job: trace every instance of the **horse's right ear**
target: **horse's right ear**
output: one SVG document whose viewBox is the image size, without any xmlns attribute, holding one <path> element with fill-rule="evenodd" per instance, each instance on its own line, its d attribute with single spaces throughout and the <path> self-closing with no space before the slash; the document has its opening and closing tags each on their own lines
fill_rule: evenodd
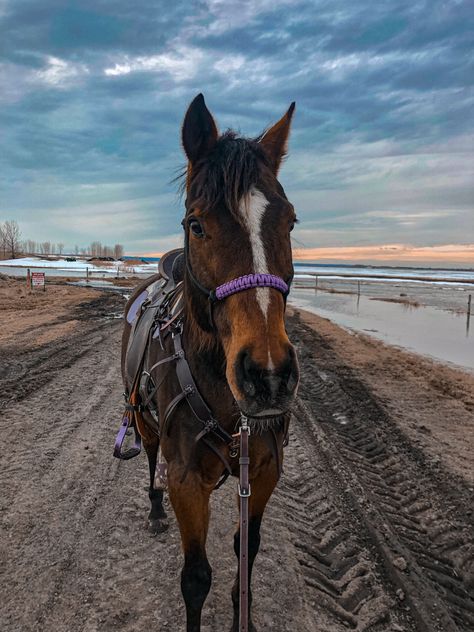
<svg viewBox="0 0 474 632">
<path fill-rule="evenodd" d="M 189 161 L 193 164 L 211 150 L 218 138 L 218 132 L 217 127 L 213 118 L 206 106 L 203 95 L 199 94 L 194 99 L 189 106 L 185 116 L 182 128 L 182 142 L 184 150 Z"/>
</svg>

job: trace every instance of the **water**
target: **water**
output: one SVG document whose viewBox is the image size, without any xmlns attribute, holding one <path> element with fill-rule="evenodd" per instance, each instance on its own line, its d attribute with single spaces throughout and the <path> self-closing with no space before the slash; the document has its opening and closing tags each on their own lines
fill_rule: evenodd
<svg viewBox="0 0 474 632">
<path fill-rule="evenodd" d="M 328 319 L 341 326 L 369 334 L 387 343 L 405 348 L 423 355 L 471 369 L 474 369 L 474 336 L 470 330 L 467 313 L 457 313 L 432 307 L 412 307 L 407 305 L 376 300 L 363 296 L 340 294 L 333 294 L 296 289 L 291 292 L 289 301 L 292 305 L 305 309 Z"/>
<path fill-rule="evenodd" d="M 295 278 L 310 278 L 317 274 L 319 278 L 340 278 L 350 277 L 356 279 L 368 279 L 384 281 L 400 281 L 407 280 L 415 282 L 470 284 L 474 282 L 474 269 L 466 269 L 462 270 L 435 268 L 378 267 L 354 265 L 325 265 L 294 262 Z"/>
</svg>

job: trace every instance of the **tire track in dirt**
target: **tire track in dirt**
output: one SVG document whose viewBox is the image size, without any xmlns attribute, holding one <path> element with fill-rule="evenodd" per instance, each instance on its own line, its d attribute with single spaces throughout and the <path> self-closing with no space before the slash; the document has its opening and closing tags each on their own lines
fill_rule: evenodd
<svg viewBox="0 0 474 632">
<path fill-rule="evenodd" d="M 46 382 L 54 379 L 58 372 L 67 368 L 82 356 L 103 341 L 102 331 L 108 326 L 109 319 L 113 318 L 122 307 L 123 301 L 117 294 L 101 296 L 91 302 L 78 305 L 70 315 L 51 320 L 48 324 L 41 325 L 41 331 L 67 321 L 78 321 L 77 333 L 34 347 L 25 347 L 23 341 L 25 330 L 7 345 L 0 349 L 0 378 L 2 386 L 0 393 L 0 408 L 4 407 L 11 403 L 19 401 L 30 394 L 35 389 L 41 388 Z"/>
<path fill-rule="evenodd" d="M 344 500 L 344 493 L 335 481 L 334 474 L 327 469 L 325 455 L 301 422 L 301 415 L 293 420 L 293 439 L 285 461 L 285 476 L 277 496 L 284 509 L 284 520 L 288 523 L 292 542 L 306 588 L 308 603 L 317 603 L 317 608 L 333 615 L 334 620 L 326 623 L 328 630 L 347 629 L 370 630 L 401 629 L 412 629 L 403 613 L 396 611 L 394 594 L 390 594 L 390 587 L 384 586 L 379 572 L 377 560 L 368 546 L 369 537 L 359 529 L 355 529 L 353 508 Z M 320 623 L 313 609 L 313 630 L 319 630 Z"/>
<path fill-rule="evenodd" d="M 323 339 L 316 359 L 307 351 L 310 338 L 314 349 L 316 333 L 299 325 L 302 373 L 311 371 L 311 384 L 303 382 L 301 395 L 307 406 L 300 407 L 300 414 L 318 435 L 323 433 L 327 441 L 332 470 L 339 472 L 352 490 L 359 512 L 383 558 L 386 569 L 409 603 L 420 630 L 470 630 L 474 628 L 473 569 L 474 534 L 468 515 L 463 515 L 465 496 L 455 489 L 447 498 L 426 468 L 422 467 L 403 441 L 392 431 L 388 417 L 365 386 L 352 375 L 349 368 L 342 366 Z"/>
</svg>

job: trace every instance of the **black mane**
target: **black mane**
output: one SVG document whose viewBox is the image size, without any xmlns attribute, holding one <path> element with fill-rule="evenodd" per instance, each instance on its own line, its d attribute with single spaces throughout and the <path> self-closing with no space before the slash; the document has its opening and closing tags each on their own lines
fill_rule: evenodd
<svg viewBox="0 0 474 632">
<path fill-rule="evenodd" d="M 238 137 L 234 131 L 229 130 L 219 137 L 213 149 L 193 167 L 188 204 L 199 206 L 203 211 L 222 203 L 235 215 L 240 201 L 262 177 L 262 167 L 269 167 L 269 162 L 264 151 L 259 143 L 260 137 L 253 139 Z"/>
</svg>

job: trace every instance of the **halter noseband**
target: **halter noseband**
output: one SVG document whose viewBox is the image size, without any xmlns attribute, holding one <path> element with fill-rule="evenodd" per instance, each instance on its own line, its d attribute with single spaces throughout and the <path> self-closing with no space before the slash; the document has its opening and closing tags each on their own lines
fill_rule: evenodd
<svg viewBox="0 0 474 632">
<path fill-rule="evenodd" d="M 288 284 L 281 278 L 275 275 L 266 273 L 264 274 L 250 274 L 238 277 L 217 287 L 215 291 L 215 296 L 217 300 L 222 300 L 233 294 L 249 289 L 263 287 L 272 287 L 278 290 L 286 296 L 289 290 Z"/>
</svg>

